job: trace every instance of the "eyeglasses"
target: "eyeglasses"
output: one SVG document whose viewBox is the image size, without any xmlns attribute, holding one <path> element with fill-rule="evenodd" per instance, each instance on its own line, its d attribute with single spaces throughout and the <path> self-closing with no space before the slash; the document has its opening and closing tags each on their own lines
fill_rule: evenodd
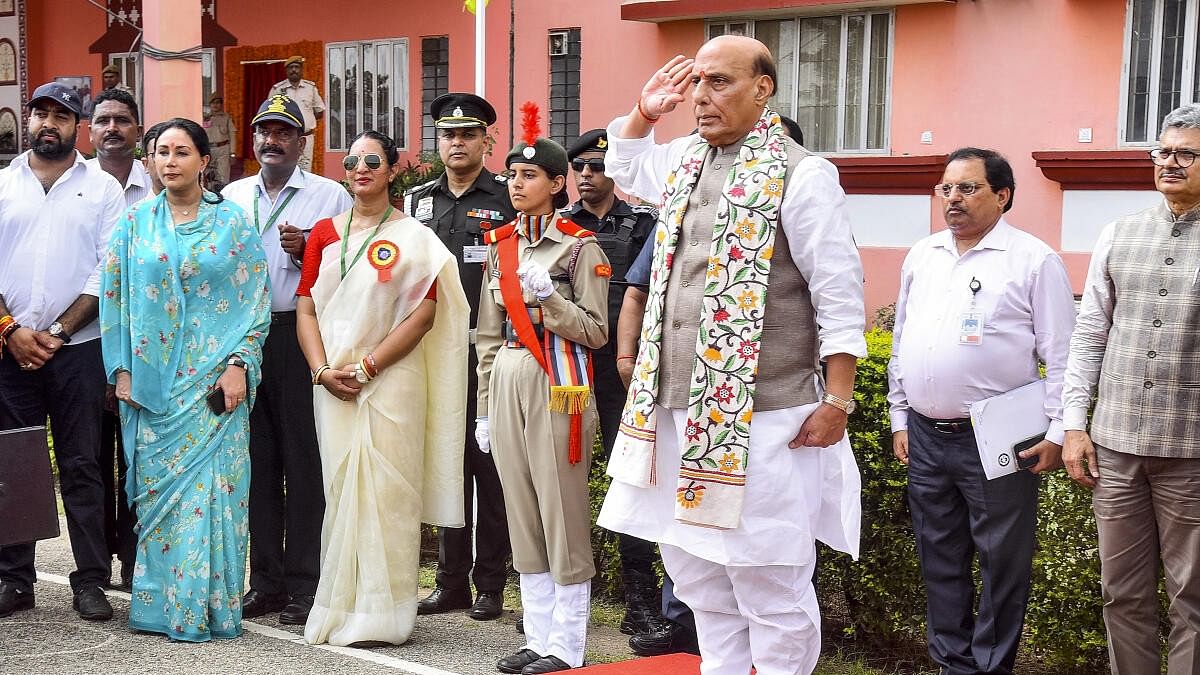
<svg viewBox="0 0 1200 675">
<path fill-rule="evenodd" d="M 593 173 L 605 173 L 605 167 L 604 158 L 593 158 L 591 159 L 577 159 L 572 161 L 571 165 L 575 172 L 582 172 L 585 167 L 590 167 Z"/>
<path fill-rule="evenodd" d="M 294 128 L 278 128 L 274 129 L 256 128 L 255 134 L 264 139 L 269 140 L 273 138 L 283 141 L 291 141 L 299 136 L 298 130 Z"/>
<path fill-rule="evenodd" d="M 344 158 L 343 163 L 345 170 L 350 171 L 355 170 L 359 163 L 360 157 L 366 165 L 368 169 L 374 170 L 379 168 L 383 162 L 382 157 L 378 154 L 371 153 L 363 155 L 349 155 Z"/>
<path fill-rule="evenodd" d="M 970 196 L 974 194 L 982 187 L 990 187 L 988 183 L 964 182 L 957 183 L 940 183 L 932 187 L 935 195 L 948 199 L 956 188 L 962 196 Z"/>
<path fill-rule="evenodd" d="M 1149 151 L 1150 158 L 1152 159 L 1153 163 L 1159 166 L 1165 166 L 1173 155 L 1177 164 L 1181 167 L 1185 168 L 1191 166 L 1195 161 L 1198 155 L 1196 151 L 1185 149 L 1172 150 L 1164 148 L 1156 148 Z"/>
</svg>

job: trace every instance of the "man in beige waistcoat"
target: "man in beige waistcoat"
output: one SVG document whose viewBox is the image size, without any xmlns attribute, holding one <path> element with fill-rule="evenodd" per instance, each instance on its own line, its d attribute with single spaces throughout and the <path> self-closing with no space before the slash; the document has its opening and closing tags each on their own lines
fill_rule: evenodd
<svg viewBox="0 0 1200 675">
<path fill-rule="evenodd" d="M 1110 665 L 1113 675 L 1160 673 L 1161 662 L 1158 611 L 1159 567 L 1164 570 L 1171 626 L 1167 659 L 1169 675 L 1200 673 L 1200 423 L 1200 345 L 1195 336 L 1200 317 L 1197 289 L 1200 283 L 1200 167 L 1194 163 L 1200 152 L 1200 104 L 1187 104 L 1166 115 L 1158 147 L 1149 152 L 1155 166 L 1155 187 L 1166 199 L 1150 209 L 1118 219 L 1102 231 L 1095 247 L 1070 348 L 1063 388 L 1064 461 L 1073 480 L 1092 489 L 1097 522 L 1105 623 L 1108 632 Z M 1087 413 L 1099 385 L 1089 437 Z"/>
<path fill-rule="evenodd" d="M 775 64 L 766 46 L 748 37 L 723 36 L 706 42 L 692 60 L 677 55 L 650 78 L 631 113 L 609 125 L 606 170 L 624 192 L 660 202 L 660 214 L 641 341 L 620 432 L 608 469 L 614 479 L 598 522 L 604 527 L 657 542 L 679 598 L 694 610 L 704 675 L 746 675 L 752 664 L 760 675 L 811 673 L 820 651 L 820 618 L 812 582 L 816 539 L 856 556 L 858 547 L 860 481 L 845 429 L 852 411 L 856 359 L 865 355 L 862 272 L 835 166 L 788 139 L 779 116 L 767 104 L 775 89 Z M 653 124 L 682 103 L 689 88 L 698 133 L 656 146 Z"/>
</svg>

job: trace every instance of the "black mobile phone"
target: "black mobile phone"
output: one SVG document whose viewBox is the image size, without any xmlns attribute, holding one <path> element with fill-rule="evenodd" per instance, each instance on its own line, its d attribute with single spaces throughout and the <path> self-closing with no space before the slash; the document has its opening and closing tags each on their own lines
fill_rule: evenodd
<svg viewBox="0 0 1200 675">
<path fill-rule="evenodd" d="M 1020 453 L 1035 446 L 1045 438 L 1045 432 L 1018 442 L 1013 447 L 1014 460 L 1015 458 L 1019 469 L 1026 470 L 1035 466 L 1040 459 L 1036 456 L 1026 458 L 1022 458 Z"/>
<path fill-rule="evenodd" d="M 221 415 L 227 412 L 226 407 L 224 393 L 222 388 L 216 387 L 207 397 L 207 405 L 216 415 Z"/>
</svg>

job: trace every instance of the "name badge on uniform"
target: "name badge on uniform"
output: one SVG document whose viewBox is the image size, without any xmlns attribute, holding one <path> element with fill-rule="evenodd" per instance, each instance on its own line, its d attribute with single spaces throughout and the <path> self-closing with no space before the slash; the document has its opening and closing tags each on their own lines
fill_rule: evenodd
<svg viewBox="0 0 1200 675">
<path fill-rule="evenodd" d="M 962 314 L 960 318 L 959 344 L 966 345 L 980 345 L 982 341 L 983 319 L 983 314 L 980 312 L 969 311 Z"/>
<path fill-rule="evenodd" d="M 423 222 L 427 222 L 432 219 L 433 211 L 433 196 L 428 196 L 420 199 L 418 201 L 414 217 Z"/>
<path fill-rule="evenodd" d="M 467 245 L 463 247 L 463 263 L 485 263 L 487 255 L 487 245 Z"/>
</svg>

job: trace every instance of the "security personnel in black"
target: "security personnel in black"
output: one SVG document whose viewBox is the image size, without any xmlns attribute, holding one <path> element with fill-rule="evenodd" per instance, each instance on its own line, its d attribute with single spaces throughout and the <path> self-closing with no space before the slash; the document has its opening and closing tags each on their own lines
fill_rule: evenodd
<svg viewBox="0 0 1200 675">
<path fill-rule="evenodd" d="M 606 130 L 596 129 L 582 134 L 567 152 L 581 199 L 568 208 L 569 217 L 577 224 L 594 232 L 613 269 L 609 289 L 609 325 L 616 327 L 626 287 L 625 276 L 647 239 L 653 235 L 658 213 L 653 207 L 631 205 L 616 197 L 614 181 L 605 174 L 604 160 L 608 144 Z M 652 566 L 656 555 L 654 543 L 621 534 L 619 538 L 623 577 L 626 593 L 626 610 L 620 629 L 627 634 L 650 632 L 656 625 L 653 620 L 658 617 L 657 580 Z M 614 445 L 626 396 L 626 389 L 616 369 L 617 359 L 634 359 L 634 354 L 617 354 L 615 330 L 610 330 L 610 340 L 606 346 L 593 352 L 594 389 L 606 458 Z"/>
<path fill-rule="evenodd" d="M 405 211 L 435 230 L 440 239 L 458 259 L 460 277 L 470 305 L 470 325 L 473 344 L 486 250 L 482 237 L 485 231 L 503 225 L 517 216 L 508 195 L 506 179 L 490 172 L 482 165 L 489 145 L 486 128 L 497 120 L 493 107 L 483 98 L 467 93 L 449 93 L 435 99 L 429 108 L 437 130 L 438 151 L 447 171 L 440 178 L 411 189 L 405 196 Z M 439 528 L 439 560 L 435 590 L 418 604 L 418 614 L 431 614 L 467 608 L 469 617 L 482 621 L 496 618 L 502 613 L 502 593 L 507 577 L 511 551 L 501 485 L 492 455 L 480 451 L 474 437 L 477 380 L 475 349 L 469 351 L 464 480 L 466 526 L 462 528 Z M 475 556 L 472 560 L 472 513 L 477 513 Z M 473 604 L 469 576 L 478 594 Z"/>
</svg>

